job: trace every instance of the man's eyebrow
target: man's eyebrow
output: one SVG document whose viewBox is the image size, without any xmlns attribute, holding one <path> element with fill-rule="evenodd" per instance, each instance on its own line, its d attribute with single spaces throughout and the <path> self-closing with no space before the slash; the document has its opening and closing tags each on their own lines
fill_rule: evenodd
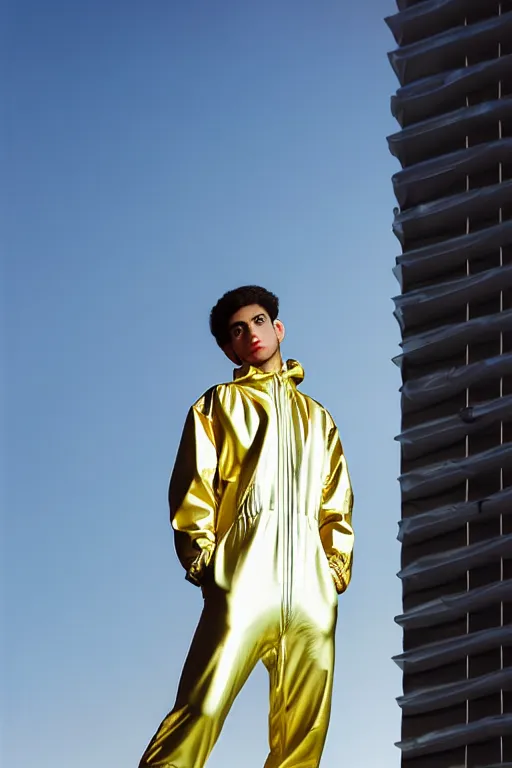
<svg viewBox="0 0 512 768">
<path fill-rule="evenodd" d="M 229 326 L 229 330 L 233 330 L 235 328 L 239 326 L 247 326 L 247 323 L 243 321 L 236 321 Z"/>
<path fill-rule="evenodd" d="M 229 326 L 229 330 L 232 330 L 238 326 L 247 327 L 247 322 L 243 321 L 240 320 L 233 323 Z M 255 321 L 257 318 L 261 317 L 265 317 L 265 312 L 260 312 L 251 318 L 251 322 Z"/>
</svg>

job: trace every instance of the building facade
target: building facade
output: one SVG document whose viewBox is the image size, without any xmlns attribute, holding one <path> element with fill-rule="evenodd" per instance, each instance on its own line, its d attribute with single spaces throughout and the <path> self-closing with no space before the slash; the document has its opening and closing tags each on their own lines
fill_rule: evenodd
<svg viewBox="0 0 512 768">
<path fill-rule="evenodd" d="M 403 670 L 401 750 L 403 768 L 512 768 L 512 0 L 397 0 L 398 12 L 386 19 L 398 47 L 388 56 L 400 85 L 392 100 L 392 111 L 400 129 L 387 140 L 402 169 L 392 178 L 397 204 L 393 228 L 402 250 L 394 270 L 402 291 L 395 299 L 395 314 L 402 332 L 402 352 L 395 360 L 402 374 L 401 477 L 402 514 L 399 529 L 402 552 L 403 613 L 395 619 L 403 629 L 403 652 L 394 659 Z"/>
</svg>

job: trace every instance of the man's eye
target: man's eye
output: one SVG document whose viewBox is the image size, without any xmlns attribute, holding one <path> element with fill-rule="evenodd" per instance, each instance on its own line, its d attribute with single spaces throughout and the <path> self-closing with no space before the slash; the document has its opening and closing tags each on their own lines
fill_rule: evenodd
<svg viewBox="0 0 512 768">
<path fill-rule="evenodd" d="M 261 317 L 256 318 L 256 324 L 261 325 L 264 321 L 265 320 L 264 316 L 259 316 Z"/>
<path fill-rule="evenodd" d="M 232 332 L 234 337 L 237 338 L 241 335 L 242 329 L 239 327 L 238 327 L 234 329 L 233 330 Z"/>
</svg>

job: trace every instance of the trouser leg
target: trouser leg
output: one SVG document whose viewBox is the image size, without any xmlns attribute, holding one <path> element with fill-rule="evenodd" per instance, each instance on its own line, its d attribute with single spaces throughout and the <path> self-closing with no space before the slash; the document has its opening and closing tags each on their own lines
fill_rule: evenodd
<svg viewBox="0 0 512 768">
<path fill-rule="evenodd" d="M 203 612 L 184 667 L 174 708 L 163 721 L 142 757 L 139 768 L 154 766 L 161 768 L 202 768 L 218 737 L 226 716 L 234 700 L 260 656 L 257 629 L 249 626 L 238 626 L 230 620 L 225 593 L 216 590 L 206 598 Z"/>
<path fill-rule="evenodd" d="M 330 716 L 334 661 L 334 631 L 327 633 L 318 633 L 302 626 L 291 630 L 284 634 L 279 646 L 264 659 L 270 675 L 270 699 L 269 732 L 270 752 L 264 768 L 318 768 L 323 750 Z"/>
</svg>

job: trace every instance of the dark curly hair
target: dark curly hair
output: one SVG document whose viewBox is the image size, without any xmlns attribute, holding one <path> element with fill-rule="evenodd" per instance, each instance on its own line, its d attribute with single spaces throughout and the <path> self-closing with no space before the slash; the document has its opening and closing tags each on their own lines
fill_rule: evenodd
<svg viewBox="0 0 512 768">
<path fill-rule="evenodd" d="M 261 306 L 266 310 L 272 322 L 278 318 L 279 300 L 277 296 L 262 287 L 254 285 L 248 285 L 229 291 L 223 295 L 212 309 L 210 315 L 210 329 L 218 344 L 222 348 L 230 341 L 229 326 L 230 318 L 241 308 L 254 304 Z"/>
</svg>

